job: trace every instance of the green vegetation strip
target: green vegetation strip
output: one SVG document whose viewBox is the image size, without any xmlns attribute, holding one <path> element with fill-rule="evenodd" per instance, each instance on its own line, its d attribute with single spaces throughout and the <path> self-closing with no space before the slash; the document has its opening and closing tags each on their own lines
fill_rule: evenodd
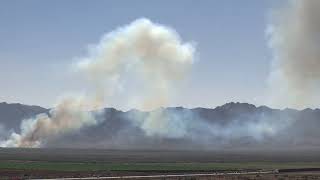
<svg viewBox="0 0 320 180">
<path fill-rule="evenodd" d="M 320 162 L 291 162 L 287 163 L 283 162 L 263 162 L 225 163 L 86 163 L 52 162 L 28 162 L 8 161 L 4 161 L 0 163 L 0 169 L 32 170 L 41 170 L 64 171 L 99 171 L 103 170 L 114 171 L 199 171 L 222 170 L 230 170 L 253 169 L 272 169 L 295 168 L 320 168 Z"/>
</svg>

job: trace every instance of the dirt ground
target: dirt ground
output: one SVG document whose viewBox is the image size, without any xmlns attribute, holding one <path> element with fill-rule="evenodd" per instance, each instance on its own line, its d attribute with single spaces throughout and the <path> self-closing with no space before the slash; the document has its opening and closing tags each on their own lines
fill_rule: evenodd
<svg viewBox="0 0 320 180">
<path fill-rule="evenodd" d="M 147 172 L 149 173 L 137 172 L 68 172 L 46 171 L 41 171 L 37 170 L 33 171 L 27 170 L 29 171 L 23 170 L 1 170 L 0 173 L 1 179 L 15 179 L 19 180 L 22 179 L 45 178 L 74 178 L 89 177 L 122 176 L 149 175 L 156 174 L 160 173 L 153 173 Z M 237 175 L 226 175 L 210 176 L 188 177 L 177 177 L 155 178 L 138 178 L 141 179 L 176 180 L 207 180 L 211 179 L 216 180 L 214 179 L 223 180 L 258 180 L 256 179 L 267 180 L 299 180 L 320 179 L 320 172 L 303 172 L 301 173 L 285 173 L 263 174 Z"/>
</svg>

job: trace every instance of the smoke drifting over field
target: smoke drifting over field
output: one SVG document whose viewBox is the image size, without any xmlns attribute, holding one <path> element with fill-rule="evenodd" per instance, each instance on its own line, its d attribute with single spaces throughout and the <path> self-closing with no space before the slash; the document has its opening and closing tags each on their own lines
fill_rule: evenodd
<svg viewBox="0 0 320 180">
<path fill-rule="evenodd" d="M 319 105 L 320 99 L 319 91 L 320 89 L 320 43 L 319 39 L 320 25 L 319 17 L 320 19 L 320 1 L 314 0 L 300 1 L 290 1 L 289 6 L 274 12 L 272 19 L 272 23 L 269 26 L 267 31 L 269 39 L 269 44 L 273 51 L 274 55 L 274 63 L 270 78 L 271 88 L 271 93 L 273 97 L 273 104 L 278 106 L 298 108 L 315 107 Z"/>
<path fill-rule="evenodd" d="M 84 126 L 95 125 L 96 121 L 92 113 L 88 112 L 88 105 L 92 104 L 92 102 L 88 102 L 80 97 L 75 98 L 65 98 L 60 101 L 58 105 L 47 114 L 41 114 L 37 115 L 34 119 L 23 120 L 21 126 L 21 133 L 19 134 L 13 132 L 8 140 L 1 143 L 1 147 L 37 147 L 41 145 L 42 141 L 52 138 L 52 136 L 63 135 L 63 133 L 74 130 L 77 130 Z"/>
</svg>

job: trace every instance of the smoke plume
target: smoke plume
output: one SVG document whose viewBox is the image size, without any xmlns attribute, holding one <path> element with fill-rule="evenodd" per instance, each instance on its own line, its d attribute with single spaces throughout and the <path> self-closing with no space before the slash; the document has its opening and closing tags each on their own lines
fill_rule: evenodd
<svg viewBox="0 0 320 180">
<path fill-rule="evenodd" d="M 185 76 L 192 63 L 195 49 L 190 43 L 182 43 L 178 34 L 171 28 L 156 24 L 146 19 L 139 19 L 124 27 L 119 28 L 112 32 L 105 35 L 98 45 L 92 47 L 89 56 L 81 60 L 77 65 L 79 69 L 88 75 L 90 79 L 97 83 L 97 87 L 103 88 L 102 92 L 109 91 L 114 91 L 114 87 L 118 87 L 121 82 L 128 82 L 136 78 L 140 81 L 143 88 L 138 89 L 143 92 L 136 92 L 135 97 L 142 97 L 138 102 L 134 103 L 136 108 L 144 110 L 151 110 L 159 107 L 168 105 L 171 93 L 173 89 Z M 134 100 L 134 97 L 129 97 L 129 100 Z"/>
<path fill-rule="evenodd" d="M 43 140 L 47 140 L 54 136 L 62 135 L 67 132 L 74 130 L 77 130 L 84 126 L 94 125 L 96 121 L 92 113 L 87 110 L 91 108 L 87 105 L 93 105 L 93 102 L 89 102 L 84 99 L 80 97 L 73 98 L 69 97 L 61 100 L 54 109 L 50 110 L 49 114 L 42 113 L 38 115 L 33 119 L 23 120 L 21 126 L 21 132 L 22 133 L 18 134 L 14 132 L 11 134 L 9 139 L 1 143 L 1 147 L 36 147 L 40 146 Z"/>
<path fill-rule="evenodd" d="M 85 74 L 95 88 L 94 92 L 91 96 L 79 97 L 70 97 L 64 98 L 47 114 L 41 114 L 33 119 L 24 120 L 21 125 L 21 133 L 12 133 L 8 140 L 1 142 L 1 146 L 6 147 L 38 147 L 47 141 L 57 136 L 62 136 L 66 133 L 78 130 L 86 126 L 91 126 L 97 123 L 96 115 L 89 110 L 101 109 L 117 89 L 124 82 L 130 81 L 132 77 L 136 77 L 140 81 L 143 88 L 132 97 L 128 97 L 128 102 L 137 98 L 134 97 L 141 97 L 136 105 L 139 109 L 149 110 L 168 105 L 170 97 L 178 82 L 182 80 L 185 76 L 192 63 L 195 49 L 190 43 L 182 43 L 180 37 L 173 29 L 154 23 L 147 19 L 139 19 L 126 26 L 121 27 L 105 35 L 97 45 L 91 47 L 90 51 L 88 56 L 79 60 L 75 67 L 78 72 Z M 160 125 L 163 121 L 157 116 L 151 115 L 145 122 L 138 122 L 145 124 L 155 124 Z M 151 134 L 158 132 L 156 126 L 142 126 Z M 166 130 L 166 123 L 159 126 Z"/>
<path fill-rule="evenodd" d="M 108 92 L 115 87 L 119 86 L 120 82 L 125 82 L 138 79 L 142 87 L 136 92 L 127 98 L 129 102 L 134 104 L 136 108 L 149 111 L 164 106 L 168 106 L 170 101 L 179 82 L 185 77 L 193 62 L 195 48 L 189 43 L 182 43 L 178 34 L 171 28 L 156 24 L 146 19 L 139 19 L 127 26 L 118 29 L 104 36 L 98 45 L 94 47 L 89 55 L 78 63 L 78 68 L 85 73 L 98 84 L 97 87 L 102 87 L 104 92 Z M 146 132 L 151 135 L 162 134 L 170 137 L 174 130 L 169 132 L 168 131 L 172 122 L 169 123 L 163 118 L 161 110 L 151 112 L 144 121 L 136 117 L 132 116 L 132 120 L 138 121 Z M 133 86 L 138 86 L 138 84 L 133 84 Z"/>
<path fill-rule="evenodd" d="M 174 29 L 154 23 L 147 19 L 139 19 L 127 25 L 120 27 L 115 30 L 104 35 L 98 44 L 90 46 L 87 56 L 78 59 L 72 67 L 77 73 L 87 78 L 90 88 L 94 89 L 85 96 L 74 96 L 62 98 L 50 112 L 22 121 L 20 132 L 13 132 L 7 140 L 0 142 L 1 147 L 35 147 L 48 146 L 66 142 L 75 143 L 76 138 L 74 132 L 78 132 L 79 144 L 97 142 L 114 147 L 153 145 L 161 144 L 168 147 L 181 143 L 183 148 L 187 144 L 213 147 L 238 142 L 242 145 L 250 144 L 246 140 L 258 144 L 271 143 L 281 144 L 288 141 L 296 143 L 298 138 L 307 131 L 294 127 L 301 127 L 299 119 L 308 118 L 303 111 L 299 117 L 297 112 L 293 110 L 277 110 L 264 107 L 257 107 L 246 104 L 231 103 L 217 108 L 211 111 L 206 109 L 161 108 L 169 105 L 179 89 L 179 84 L 186 78 L 194 60 L 195 48 L 192 43 L 184 43 Z M 320 59 L 319 42 L 320 22 L 318 22 L 320 1 L 292 1 L 288 7 L 274 12 L 272 22 L 267 29 L 269 44 L 273 51 L 274 59 L 270 80 L 272 99 L 273 104 L 301 108 L 307 106 L 315 106 L 320 99 L 317 92 L 320 88 Z M 129 105 L 143 111 L 134 111 L 122 112 L 111 109 L 101 118 L 99 109 L 109 106 L 113 106 L 114 101 Z M 310 135 L 313 143 L 317 143 L 318 136 L 314 136 L 314 129 Z M 311 113 L 312 121 L 318 117 L 317 111 Z M 117 98 L 120 91 L 125 97 Z M 308 129 L 318 126 L 310 125 Z"/>
<path fill-rule="evenodd" d="M 273 105 L 282 106 L 280 107 L 287 106 L 297 108 L 314 107 L 319 105 L 320 99 L 319 91 L 320 89 L 320 43 L 319 39 L 320 27 L 320 10 L 320 1 L 314 0 L 301 1 L 295 0 L 293 1 L 289 1 L 289 6 L 286 7 L 274 12 L 272 17 L 272 21 L 267 30 L 267 34 L 269 38 L 269 44 L 273 51 L 274 59 L 272 70 L 270 77 L 272 100 Z"/>
</svg>

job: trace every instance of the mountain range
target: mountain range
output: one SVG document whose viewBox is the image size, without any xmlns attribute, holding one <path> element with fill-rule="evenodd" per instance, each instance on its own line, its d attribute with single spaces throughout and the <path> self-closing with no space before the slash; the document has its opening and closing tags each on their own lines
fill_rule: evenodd
<svg viewBox="0 0 320 180">
<path fill-rule="evenodd" d="M 96 116 L 99 120 L 97 125 L 82 128 L 77 131 L 67 133 L 53 138 L 46 142 L 46 147 L 80 147 L 136 149 L 141 148 L 157 149 L 161 148 L 168 149 L 187 149 L 200 148 L 204 149 L 235 148 L 288 148 L 292 147 L 299 148 L 316 148 L 320 147 L 320 109 L 306 109 L 302 110 L 288 109 L 273 109 L 266 106 L 257 106 L 246 103 L 236 103 L 232 102 L 217 107 L 213 109 L 207 108 L 195 108 L 191 109 L 180 107 L 174 107 L 160 108 L 149 112 L 145 112 L 137 110 L 123 111 L 112 108 L 104 108 L 103 113 Z M 8 133 L 14 131 L 20 133 L 20 125 L 23 119 L 31 118 L 40 113 L 48 113 L 50 110 L 39 106 L 32 106 L 20 104 L 9 104 L 4 102 L 0 104 L 0 114 L 1 136 L 5 137 Z M 161 111 L 161 116 L 158 120 L 166 122 L 164 127 L 161 123 L 158 128 L 163 128 L 152 135 L 144 126 L 137 123 L 140 120 L 145 120 L 150 114 Z"/>
</svg>

